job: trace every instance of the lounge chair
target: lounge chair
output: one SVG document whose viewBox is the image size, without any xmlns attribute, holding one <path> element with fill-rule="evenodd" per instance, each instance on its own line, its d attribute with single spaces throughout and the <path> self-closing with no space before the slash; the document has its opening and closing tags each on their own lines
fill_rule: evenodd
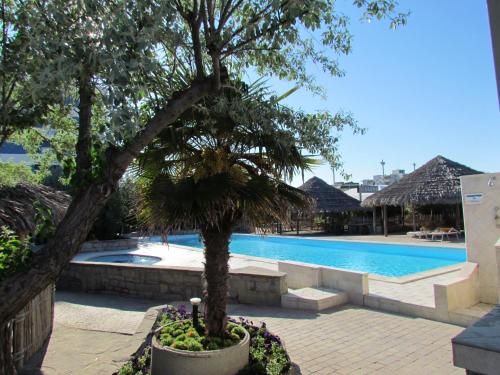
<svg viewBox="0 0 500 375">
<path fill-rule="evenodd" d="M 456 229 L 452 227 L 450 228 L 439 228 L 435 231 L 431 233 L 431 240 L 435 240 L 436 237 L 441 237 L 441 241 L 443 241 L 446 236 L 448 240 L 450 235 L 454 235 L 458 239 L 460 235 L 460 231 L 456 230 Z"/>
<path fill-rule="evenodd" d="M 418 237 L 420 240 L 423 236 L 424 238 L 427 237 L 429 234 L 430 236 L 431 231 L 424 227 L 421 227 L 419 231 L 415 231 L 407 232 L 407 235 L 413 237 Z"/>
</svg>

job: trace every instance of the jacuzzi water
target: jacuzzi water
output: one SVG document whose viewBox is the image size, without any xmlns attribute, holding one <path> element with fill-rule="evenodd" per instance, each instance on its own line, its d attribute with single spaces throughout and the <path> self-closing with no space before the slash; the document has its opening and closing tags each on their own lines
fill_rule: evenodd
<svg viewBox="0 0 500 375">
<path fill-rule="evenodd" d="M 437 247 L 397 244 L 388 244 L 333 240 L 304 239 L 267 236 L 234 234 L 231 239 L 230 248 L 231 253 L 281 260 L 288 260 L 334 267 L 393 277 L 397 277 L 430 270 L 464 262 L 466 258 L 465 248 Z M 168 238 L 169 243 L 198 248 L 204 248 L 199 235 L 175 235 Z M 159 237 L 151 237 L 149 241 L 160 242 Z"/>
<path fill-rule="evenodd" d="M 96 262 L 122 263 L 126 263 L 147 265 L 151 265 L 161 261 L 161 257 L 147 256 L 131 254 L 116 254 L 114 255 L 110 255 L 98 256 L 87 259 L 87 261 Z"/>
</svg>

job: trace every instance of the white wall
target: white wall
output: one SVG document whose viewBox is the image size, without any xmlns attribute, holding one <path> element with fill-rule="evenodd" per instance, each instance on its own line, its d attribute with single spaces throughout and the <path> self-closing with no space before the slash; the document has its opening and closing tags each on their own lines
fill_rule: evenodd
<svg viewBox="0 0 500 375">
<path fill-rule="evenodd" d="M 500 237 L 500 173 L 483 174 L 461 177 L 464 220 L 466 235 L 467 258 L 469 262 L 477 263 L 479 274 L 479 293 L 481 302 L 496 304 L 499 300 L 500 279 L 498 263 L 500 259 L 497 259 L 495 245 Z"/>
</svg>

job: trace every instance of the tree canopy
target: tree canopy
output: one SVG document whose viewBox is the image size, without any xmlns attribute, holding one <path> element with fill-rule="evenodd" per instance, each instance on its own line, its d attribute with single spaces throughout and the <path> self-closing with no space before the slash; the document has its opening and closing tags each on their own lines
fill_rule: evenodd
<svg viewBox="0 0 500 375">
<path fill-rule="evenodd" d="M 347 19 L 338 9 L 336 0 L 176 0 L 168 1 L 146 0 L 49 0 L 39 1 L 1 0 L 0 23 L 2 34 L 0 45 L 0 145 L 15 131 L 42 125 L 55 113 L 73 122 L 76 139 L 74 154 L 74 191 L 72 203 L 46 246 L 33 257 L 32 265 L 26 272 L 14 275 L 0 283 L 0 342 L 3 324 L 26 304 L 28 300 L 54 280 L 80 248 L 97 216 L 132 161 L 165 129 L 200 100 L 216 93 L 250 68 L 262 75 L 273 75 L 281 79 L 290 80 L 314 90 L 317 86 L 307 68 L 311 62 L 333 75 L 341 74 L 335 55 L 349 53 L 351 40 Z M 397 12 L 395 0 L 354 0 L 353 4 L 364 12 L 366 17 L 388 19 L 391 25 L 396 26 L 405 22 L 405 15 Z M 4 352 L 0 351 L 0 371 L 8 375 L 13 370 L 2 360 Z"/>
</svg>

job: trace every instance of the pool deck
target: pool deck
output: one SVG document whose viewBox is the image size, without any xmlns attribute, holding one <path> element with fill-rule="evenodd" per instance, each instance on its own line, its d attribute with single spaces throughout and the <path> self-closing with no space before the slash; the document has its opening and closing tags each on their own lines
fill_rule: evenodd
<svg viewBox="0 0 500 375">
<path fill-rule="evenodd" d="M 464 370 L 452 366 L 451 338 L 458 334 L 463 328 L 454 325 L 398 315 L 350 305 L 324 311 L 320 313 L 245 305 L 229 305 L 228 310 L 231 315 L 249 317 L 253 322 L 265 321 L 269 329 L 280 336 L 284 341 L 292 361 L 298 366 L 297 374 L 341 374 L 399 374 L 406 375 L 463 374 Z M 26 367 L 22 375 L 110 374 L 118 369 L 137 348 L 146 332 L 144 321 L 154 319 L 153 314 L 146 314 L 149 308 L 157 305 L 159 301 L 152 301 L 97 294 L 56 292 L 55 326 L 46 350 L 42 356 L 31 361 Z M 106 322 L 99 322 L 102 318 L 105 313 Z M 138 326 L 139 330 L 132 334 Z"/>
<path fill-rule="evenodd" d="M 434 291 L 433 284 L 450 281 L 458 277 L 457 270 L 420 279 L 415 281 L 403 283 L 395 283 L 376 276 L 369 277 L 369 290 L 371 295 L 434 308 Z M 158 243 L 140 243 L 138 249 L 126 251 L 132 254 L 158 256 L 162 253 L 162 260 L 154 265 L 163 266 L 192 267 L 202 268 L 204 260 L 203 252 L 189 247 L 171 244 L 166 245 Z M 324 237 L 320 239 L 328 239 L 379 242 L 383 242 L 382 238 L 387 240 L 383 243 L 400 243 L 440 247 L 464 247 L 463 243 L 436 242 L 414 239 L 404 236 L 392 236 L 387 237 L 381 236 L 346 236 Z M 230 260 L 230 269 L 237 269 L 251 266 L 264 268 L 277 271 L 279 266 L 276 260 L 260 258 L 238 254 L 232 254 Z M 84 260 L 93 256 L 103 255 L 102 252 L 78 254 L 74 260 Z M 124 254 L 123 250 L 109 251 L 105 254 Z"/>
</svg>

